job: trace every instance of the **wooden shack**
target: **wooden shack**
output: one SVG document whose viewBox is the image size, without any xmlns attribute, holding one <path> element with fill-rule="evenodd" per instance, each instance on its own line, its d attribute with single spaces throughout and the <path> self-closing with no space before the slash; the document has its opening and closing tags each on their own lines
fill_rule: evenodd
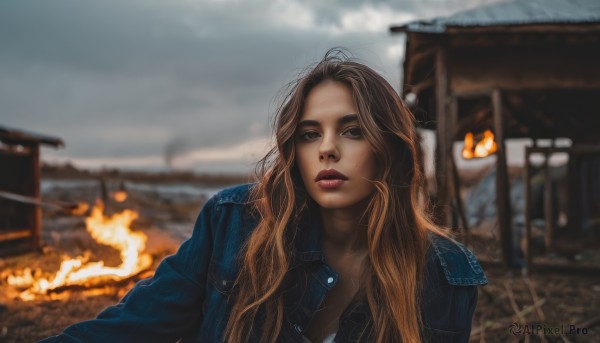
<svg viewBox="0 0 600 343">
<path fill-rule="evenodd" d="M 63 140 L 57 138 L 8 128 L 0 126 L 0 256 L 15 254 L 36 250 L 40 245 L 42 214 L 40 207 L 34 203 L 40 200 L 40 148 L 41 144 L 56 147 L 64 146 Z"/>
<path fill-rule="evenodd" d="M 530 154 L 541 153 L 547 159 L 556 152 L 567 152 L 571 162 L 598 155 L 600 140 L 600 2 L 596 0 L 519 0 L 480 7 L 446 17 L 391 27 L 391 33 L 406 33 L 406 52 L 403 67 L 402 95 L 413 109 L 421 128 L 436 130 L 436 173 L 438 221 L 450 226 L 452 204 L 458 196 L 453 173 L 455 166 L 452 150 L 454 142 L 463 140 L 467 132 L 481 133 L 488 129 L 492 131 L 497 147 L 496 200 L 503 259 L 505 266 L 512 266 L 512 239 L 507 161 L 505 140 L 512 138 L 530 138 L 534 145 L 527 152 L 527 166 Z M 575 225 L 578 215 L 577 202 L 573 199 L 568 221 Z M 553 143 L 559 138 L 569 138 L 572 143 L 570 147 L 558 148 Z M 541 147 L 535 143 L 550 140 L 549 146 Z"/>
</svg>

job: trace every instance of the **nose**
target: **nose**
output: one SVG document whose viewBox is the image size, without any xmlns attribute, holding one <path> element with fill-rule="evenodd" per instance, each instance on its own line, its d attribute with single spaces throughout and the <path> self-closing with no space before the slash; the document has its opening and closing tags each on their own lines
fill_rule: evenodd
<svg viewBox="0 0 600 343">
<path fill-rule="evenodd" d="M 340 154 L 336 144 L 334 135 L 324 135 L 323 139 L 319 148 L 319 160 L 324 161 L 322 160 L 331 159 L 335 161 L 339 160 Z"/>
</svg>

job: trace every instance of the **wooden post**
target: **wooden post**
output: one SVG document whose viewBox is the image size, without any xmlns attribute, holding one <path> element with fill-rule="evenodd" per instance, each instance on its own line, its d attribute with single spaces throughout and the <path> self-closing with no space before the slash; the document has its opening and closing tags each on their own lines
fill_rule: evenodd
<svg viewBox="0 0 600 343">
<path fill-rule="evenodd" d="M 553 206 L 552 199 L 553 195 L 552 184 L 551 171 L 549 163 L 550 158 L 552 154 L 551 150 L 547 150 L 544 154 L 544 166 L 543 164 L 544 171 L 545 183 L 544 192 L 544 207 L 545 229 L 544 241 L 546 250 L 546 252 L 551 252 L 553 249 L 553 239 L 554 223 Z"/>
<path fill-rule="evenodd" d="M 451 151 L 452 132 L 449 132 L 449 123 L 447 113 L 448 85 L 446 59 L 445 51 L 443 47 L 439 47 L 435 56 L 435 73 L 436 121 L 437 125 L 436 136 L 436 154 L 435 171 L 437 187 L 436 218 L 438 224 L 449 226 L 451 221 L 449 182 L 449 159 Z"/>
<path fill-rule="evenodd" d="M 462 206 L 462 200 L 460 197 L 460 181 L 458 175 L 458 171 L 454 157 L 454 141 L 456 134 L 456 123 L 458 120 L 458 97 L 449 94 L 448 99 L 448 111 L 446 123 L 446 127 L 447 139 L 446 143 L 448 147 L 448 160 L 446 163 L 446 170 L 447 168 L 446 178 L 448 185 L 448 200 L 449 204 L 453 201 L 455 202 L 456 210 L 459 218 L 456 218 L 452 215 L 449 215 L 453 225 L 452 229 L 459 229 L 460 225 L 457 220 L 460 219 L 464 226 L 462 229 L 464 233 L 466 231 L 467 223 Z M 450 211 L 451 207 L 448 208 Z"/>
<path fill-rule="evenodd" d="M 453 181 L 452 186 L 453 192 L 455 199 L 458 214 L 461 222 L 463 226 L 460 231 L 464 234 L 464 243 L 468 246 L 471 240 L 470 233 L 469 225 L 466 216 L 463 203 L 460 192 L 461 184 L 460 179 L 457 168 L 455 158 L 453 153 L 451 159 Z"/>
<path fill-rule="evenodd" d="M 532 257 L 531 226 L 531 213 L 532 208 L 531 199 L 531 182 L 530 159 L 531 152 L 530 151 L 530 147 L 526 146 L 525 149 L 525 162 L 523 180 L 524 178 L 525 212 L 525 246 L 523 247 L 526 266 L 525 267 L 526 274 L 529 275 L 531 271 L 532 267 Z"/>
<path fill-rule="evenodd" d="M 502 110 L 502 96 L 500 90 L 496 89 L 492 93 L 492 100 L 495 134 L 495 139 L 497 146 L 496 183 L 496 195 L 497 213 L 499 225 L 499 231 L 502 254 L 505 267 L 510 268 L 514 266 L 512 224 L 509 191 L 508 171 L 504 141 Z"/>
<path fill-rule="evenodd" d="M 31 147 L 32 189 L 32 197 L 41 200 L 40 185 L 41 172 L 40 163 L 40 156 L 39 152 L 40 148 L 39 144 L 32 144 Z M 33 208 L 32 223 L 32 251 L 38 251 L 41 246 L 42 213 L 41 206 L 36 206 Z"/>
</svg>

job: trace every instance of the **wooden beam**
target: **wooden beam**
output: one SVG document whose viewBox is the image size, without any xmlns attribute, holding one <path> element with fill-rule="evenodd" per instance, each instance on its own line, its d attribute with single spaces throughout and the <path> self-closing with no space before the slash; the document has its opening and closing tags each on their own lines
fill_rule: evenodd
<svg viewBox="0 0 600 343">
<path fill-rule="evenodd" d="M 460 194 L 460 182 L 457 168 L 454 156 L 454 145 L 456 133 L 456 125 L 458 118 L 458 99 L 454 96 L 449 96 L 448 112 L 447 131 L 447 142 L 449 150 L 448 168 L 449 190 L 449 196 L 454 202 L 456 213 L 460 219 L 460 222 L 464 225 L 461 229 L 458 220 L 454 220 L 454 215 L 452 219 L 455 225 L 454 229 L 459 230 L 465 233 L 466 242 L 468 245 L 468 224 L 464 214 L 462 200 Z"/>
<path fill-rule="evenodd" d="M 546 252 L 551 253 L 553 250 L 553 240 L 554 222 L 553 199 L 552 183 L 550 166 L 549 161 L 552 155 L 549 151 L 544 154 L 544 161 L 543 165 L 545 186 L 544 189 L 544 207 L 545 229 L 544 241 L 546 250 Z"/>
<path fill-rule="evenodd" d="M 469 246 L 471 239 L 470 231 L 464 208 L 464 206 L 460 192 L 461 186 L 460 178 L 458 172 L 455 159 L 454 154 L 452 154 L 451 159 L 453 182 L 452 187 L 455 200 L 459 217 L 463 226 L 460 231 L 464 234 L 464 243 Z"/>
<path fill-rule="evenodd" d="M 41 173 L 39 155 L 40 146 L 36 144 L 31 146 L 32 157 L 31 161 L 32 183 L 32 196 L 37 199 L 41 201 L 40 183 Z M 35 206 L 32 210 L 33 229 L 32 242 L 32 250 L 35 251 L 39 250 L 41 247 L 41 240 L 42 218 L 42 211 L 39 206 Z"/>
<path fill-rule="evenodd" d="M 523 90 L 566 90 L 575 89 L 596 90 L 600 88 L 600 70 L 595 66 L 600 58 L 600 43 L 595 46 L 587 45 L 574 45 L 562 44 L 557 46 L 553 44 L 545 46 L 532 46 L 528 45 L 511 47 L 497 46 L 486 48 L 471 47 L 447 48 L 447 58 L 449 87 L 452 92 L 476 92 L 483 89 Z"/>
<path fill-rule="evenodd" d="M 440 47 L 436 52 L 435 59 L 435 86 L 436 108 L 436 120 L 437 124 L 436 137 L 436 156 L 435 171 L 437 187 L 436 216 L 436 221 L 440 224 L 446 226 L 451 225 L 450 196 L 449 189 L 449 154 L 451 150 L 451 146 L 449 142 L 452 136 L 448 129 L 449 124 L 446 104 L 448 97 L 448 85 L 446 59 L 446 54 L 444 48 Z"/>
<path fill-rule="evenodd" d="M 576 232 L 580 232 L 582 221 L 582 207 L 580 203 L 581 197 L 581 182 L 580 177 L 581 173 L 582 155 L 576 154 L 570 154 L 568 161 L 568 200 L 567 214 L 568 222 L 568 228 L 571 233 Z"/>
<path fill-rule="evenodd" d="M 28 158 L 30 155 L 30 151 L 28 147 L 22 147 L 24 148 L 17 150 L 19 149 L 12 148 L 15 146 L 9 146 L 0 144 L 0 155 L 15 157 L 19 157 Z"/>
<path fill-rule="evenodd" d="M 531 185 L 531 173 L 530 169 L 531 167 L 530 163 L 531 147 L 525 146 L 525 164 L 523 174 L 524 183 L 525 207 L 525 241 L 524 252 L 523 250 L 526 265 L 525 266 L 525 271 L 527 275 L 529 275 L 533 264 L 532 248 L 531 229 L 532 192 Z"/>
<path fill-rule="evenodd" d="M 600 155 L 600 145 L 588 145 L 579 144 L 569 147 L 558 147 L 554 146 L 550 147 L 544 147 L 534 146 L 529 149 L 531 153 L 539 153 L 543 154 L 548 153 L 564 153 L 580 155 Z"/>
<path fill-rule="evenodd" d="M 446 35 L 456 35 L 460 34 L 465 35 L 481 34 L 530 33 L 540 33 L 544 34 L 557 33 L 577 33 L 575 34 L 589 33 L 594 34 L 600 31 L 600 24 L 594 22 L 589 23 L 549 23 L 527 24 L 513 25 L 515 24 L 503 25 L 473 26 L 472 25 L 462 26 L 447 26 L 443 32 L 430 32 L 425 29 L 419 30 L 413 30 L 409 29 L 408 24 L 390 27 L 390 33 L 399 33 L 418 34 L 435 36 Z"/>
<path fill-rule="evenodd" d="M 19 230 L 15 230 L 5 231 L 7 230 L 0 231 L 0 242 L 10 241 L 18 239 L 28 238 L 32 236 L 32 230 L 30 229 L 17 229 Z"/>
<path fill-rule="evenodd" d="M 504 139 L 502 111 L 502 96 L 500 90 L 497 89 L 492 92 L 492 102 L 494 122 L 494 131 L 497 148 L 496 179 L 496 195 L 497 213 L 499 225 L 499 233 L 504 266 L 510 268 L 514 266 L 513 245 L 512 222 L 511 210 L 510 205 L 508 171 L 506 155 L 506 149 L 504 143 Z"/>
<path fill-rule="evenodd" d="M 593 22 L 595 23 L 576 23 L 572 24 L 556 23 L 527 24 L 521 25 L 501 25 L 479 26 L 448 26 L 445 33 L 450 34 L 459 34 L 470 35 L 474 34 L 507 33 L 538 33 L 547 34 L 556 33 L 563 34 L 567 33 L 574 34 L 597 34 L 600 30 L 600 24 Z M 391 28 L 392 32 L 402 32 L 400 29 Z"/>
</svg>

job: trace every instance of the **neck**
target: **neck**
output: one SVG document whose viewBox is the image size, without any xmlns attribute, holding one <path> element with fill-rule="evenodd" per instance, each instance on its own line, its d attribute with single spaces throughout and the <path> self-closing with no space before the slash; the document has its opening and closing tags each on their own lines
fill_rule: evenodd
<svg viewBox="0 0 600 343">
<path fill-rule="evenodd" d="M 359 224 L 362 211 L 350 209 L 320 209 L 323 225 L 321 233 L 321 242 L 323 250 L 332 253 L 346 255 L 351 255 L 363 253 L 367 250 L 367 237 L 366 226 Z"/>
</svg>

